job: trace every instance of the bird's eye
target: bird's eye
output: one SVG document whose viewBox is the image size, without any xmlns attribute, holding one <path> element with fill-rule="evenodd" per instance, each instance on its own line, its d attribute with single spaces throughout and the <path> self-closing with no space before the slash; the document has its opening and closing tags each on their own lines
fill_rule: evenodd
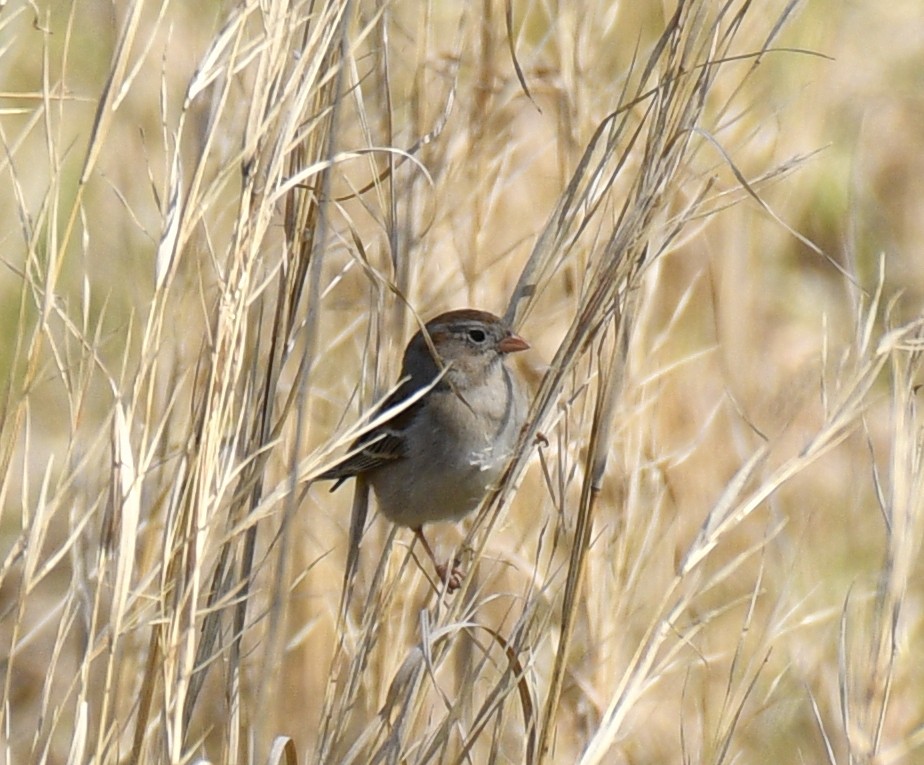
<svg viewBox="0 0 924 765">
<path fill-rule="evenodd" d="M 476 329 L 471 329 L 468 333 L 470 339 L 477 343 L 481 343 L 485 341 L 486 337 L 486 333 L 481 329 L 474 328 Z"/>
</svg>

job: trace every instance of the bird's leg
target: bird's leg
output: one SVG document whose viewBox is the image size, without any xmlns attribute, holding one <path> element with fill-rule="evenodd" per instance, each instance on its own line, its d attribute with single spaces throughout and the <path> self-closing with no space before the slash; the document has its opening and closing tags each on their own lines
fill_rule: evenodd
<svg viewBox="0 0 924 765">
<path fill-rule="evenodd" d="M 452 561 L 451 569 L 449 563 L 440 563 L 437 559 L 429 543 L 424 534 L 421 525 L 413 528 L 414 535 L 421 543 L 425 551 L 435 566 L 436 572 L 439 578 L 447 587 L 447 592 L 452 593 L 460 588 L 464 574 L 460 569 L 461 561 L 457 558 Z"/>
</svg>

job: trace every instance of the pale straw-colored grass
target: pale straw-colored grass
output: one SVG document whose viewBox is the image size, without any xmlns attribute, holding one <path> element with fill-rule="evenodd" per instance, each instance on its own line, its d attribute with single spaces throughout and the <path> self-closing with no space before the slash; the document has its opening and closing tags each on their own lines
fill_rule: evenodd
<svg viewBox="0 0 924 765">
<path fill-rule="evenodd" d="M 269 2 L 203 6 L 139 0 L 129 4 L 7 4 L 0 13 L 3 256 L 4 400 L 0 415 L 0 763 L 333 763 L 912 762 L 924 749 L 920 544 L 923 533 L 921 386 L 920 136 L 901 139 L 882 126 L 911 124 L 921 94 L 902 90 L 908 62 L 923 52 L 912 1 L 891 4 L 884 24 L 838 4 L 630 4 Z M 438 310 L 471 305 L 504 314 L 535 347 L 519 361 L 533 393 L 530 419 L 508 472 L 471 520 L 432 528 L 442 555 L 459 549 L 469 574 L 458 594 L 441 592 L 407 530 L 389 528 L 364 490 L 311 484 L 377 416 L 409 334 Z M 859 29 L 890 51 L 874 62 L 855 44 Z"/>
</svg>

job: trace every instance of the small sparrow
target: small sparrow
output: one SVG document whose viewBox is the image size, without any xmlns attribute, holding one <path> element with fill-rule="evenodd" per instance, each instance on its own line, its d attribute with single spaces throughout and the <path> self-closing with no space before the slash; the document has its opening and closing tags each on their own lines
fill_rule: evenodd
<svg viewBox="0 0 924 765">
<path fill-rule="evenodd" d="M 488 312 L 464 308 L 438 315 L 411 339 L 404 352 L 400 387 L 382 404 L 382 412 L 398 406 L 420 391 L 430 389 L 415 402 L 358 439 L 350 450 L 362 449 L 320 475 L 317 480 L 336 480 L 331 492 L 348 478 L 361 475 L 371 484 L 383 515 L 398 525 L 410 527 L 435 565 L 437 574 L 451 592 L 460 586 L 462 575 L 455 560 L 452 567 L 438 562 L 421 528 L 427 522 L 459 519 L 476 508 L 490 485 L 499 477 L 516 444 L 526 413 L 526 401 L 519 378 L 504 363 L 507 354 L 527 350 L 530 344 L 512 332 L 503 320 Z"/>
</svg>

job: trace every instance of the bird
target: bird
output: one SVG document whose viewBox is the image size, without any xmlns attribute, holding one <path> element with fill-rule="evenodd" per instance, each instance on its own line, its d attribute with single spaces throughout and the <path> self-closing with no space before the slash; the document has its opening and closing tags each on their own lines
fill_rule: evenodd
<svg viewBox="0 0 924 765">
<path fill-rule="evenodd" d="M 438 577 L 451 593 L 460 587 L 463 577 L 458 560 L 445 564 L 438 561 L 423 531 L 424 524 L 439 521 L 458 520 L 473 511 L 502 472 L 517 443 L 526 415 L 526 395 L 520 375 L 504 363 L 508 355 L 531 348 L 500 316 L 467 307 L 443 313 L 428 321 L 411 339 L 404 352 L 398 387 L 383 403 L 380 410 L 387 419 L 355 441 L 348 456 L 319 475 L 315 480 L 335 480 L 331 492 L 351 477 L 363 476 L 371 486 L 382 514 L 395 524 L 411 529 L 433 563 Z M 416 401 L 399 408 L 422 391 Z M 393 408 L 399 410 L 389 418 L 387 412 Z"/>
</svg>

